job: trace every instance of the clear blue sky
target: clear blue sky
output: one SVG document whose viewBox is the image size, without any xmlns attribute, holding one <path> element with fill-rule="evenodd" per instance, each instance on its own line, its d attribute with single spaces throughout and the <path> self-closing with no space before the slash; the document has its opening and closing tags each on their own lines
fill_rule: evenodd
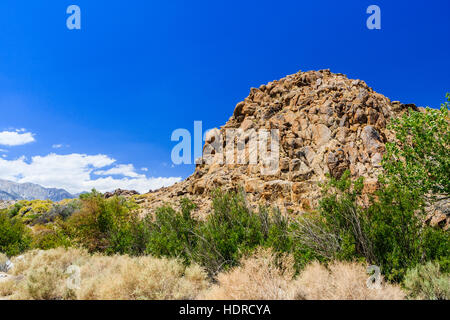
<svg viewBox="0 0 450 320">
<path fill-rule="evenodd" d="M 1 0 L 0 8 L 0 131 L 13 131 L 23 128 L 33 135 L 35 142 L 14 146 L 0 146 L 4 161 L 12 161 L 22 156 L 28 164 L 33 156 L 82 154 L 91 155 L 105 155 L 116 160 L 115 164 L 132 164 L 136 172 L 151 177 L 187 177 L 194 167 L 185 165 L 171 167 L 170 152 L 175 143 L 170 141 L 171 132 L 177 128 L 193 129 L 193 120 L 203 120 L 204 129 L 220 126 L 228 120 L 236 104 L 248 95 L 249 89 L 298 71 L 329 68 L 333 72 L 345 73 L 351 78 L 363 79 L 373 88 L 393 100 L 437 107 L 450 89 L 450 0 L 418 1 L 320 1 L 264 1 L 228 1 L 69 0 Z M 373 3 L 381 7 L 382 30 L 367 30 L 366 25 L 366 8 Z M 71 3 L 81 7 L 82 29 L 69 31 L 66 27 L 66 9 Z M 21 172 L 14 180 L 43 182 L 36 178 L 25 178 Z M 0 171 L 0 178 L 12 178 L 6 174 Z"/>
</svg>

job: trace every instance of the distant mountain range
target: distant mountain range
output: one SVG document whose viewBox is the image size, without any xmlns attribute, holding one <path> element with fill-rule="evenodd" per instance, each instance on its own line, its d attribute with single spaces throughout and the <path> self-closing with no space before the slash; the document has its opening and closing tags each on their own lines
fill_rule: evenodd
<svg viewBox="0 0 450 320">
<path fill-rule="evenodd" d="M 77 197 L 62 189 L 50 188 L 46 188 L 36 184 L 28 183 L 16 183 L 11 181 L 5 180 L 0 179 L 0 200 L 45 200 L 60 201 L 64 199 L 71 199 Z"/>
</svg>

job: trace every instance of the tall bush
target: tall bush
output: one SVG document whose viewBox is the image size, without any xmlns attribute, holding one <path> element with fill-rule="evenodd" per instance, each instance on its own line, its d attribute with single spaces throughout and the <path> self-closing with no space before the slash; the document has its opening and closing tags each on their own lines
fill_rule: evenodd
<svg viewBox="0 0 450 320">
<path fill-rule="evenodd" d="M 28 249 L 30 245 L 31 241 L 30 234 L 27 228 L 19 218 L 15 217 L 10 218 L 7 212 L 0 212 L 0 251 L 10 256 L 18 255 Z"/>
</svg>

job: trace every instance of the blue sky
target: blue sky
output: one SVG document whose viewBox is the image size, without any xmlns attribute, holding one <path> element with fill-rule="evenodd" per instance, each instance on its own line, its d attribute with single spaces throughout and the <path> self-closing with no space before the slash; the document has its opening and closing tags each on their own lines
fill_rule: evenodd
<svg viewBox="0 0 450 320">
<path fill-rule="evenodd" d="M 93 186 L 104 190 L 108 185 L 130 187 L 135 183 L 140 189 L 172 183 L 191 174 L 194 169 L 192 165 L 171 166 L 170 152 L 176 143 L 170 141 L 171 132 L 180 127 L 193 131 L 193 121 L 202 120 L 204 129 L 222 126 L 229 118 L 236 104 L 248 95 L 249 89 L 298 71 L 327 68 L 367 82 L 372 88 L 394 100 L 426 106 L 438 107 L 450 89 L 450 0 L 420 1 L 263 1 L 187 1 L 39 0 L 1 0 L 0 8 L 0 131 L 19 136 L 30 133 L 33 141 L 25 144 L 0 145 L 0 177 L 22 182 L 29 181 L 76 191 Z M 66 26 L 66 7 L 75 3 L 81 8 L 82 30 L 68 30 Z M 368 30 L 366 26 L 366 8 L 373 3 L 381 8 L 381 30 Z M 151 180 L 157 177 L 168 179 Z"/>
</svg>

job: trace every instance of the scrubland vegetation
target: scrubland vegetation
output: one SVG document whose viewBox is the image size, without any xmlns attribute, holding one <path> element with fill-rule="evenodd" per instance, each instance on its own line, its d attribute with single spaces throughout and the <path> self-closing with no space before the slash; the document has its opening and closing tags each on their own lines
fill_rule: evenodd
<svg viewBox="0 0 450 320">
<path fill-rule="evenodd" d="M 14 299 L 193 299 L 198 292 L 206 288 L 208 284 L 206 273 L 197 265 L 186 266 L 175 259 L 159 259 L 148 256 L 144 256 L 132 258 L 126 255 L 111 255 L 89 254 L 87 250 L 58 248 L 49 250 L 35 250 L 27 252 L 21 259 L 15 261 L 14 275 L 24 275 L 26 280 L 18 282 L 14 280 L 0 286 L 4 291 L 9 289 Z M 83 279 L 83 283 L 79 290 L 74 290 L 66 285 L 70 275 L 66 271 L 70 265 L 76 265 L 80 268 Z"/>
<path fill-rule="evenodd" d="M 195 204 L 184 198 L 178 211 L 166 205 L 144 219 L 138 216 L 136 203 L 131 199 L 116 197 L 106 199 L 96 190 L 77 199 L 55 204 L 37 201 L 23 201 L 0 213 L 0 251 L 11 257 L 16 267 L 11 271 L 16 277 L 0 283 L 0 295 L 18 299 L 405 299 L 450 299 L 450 232 L 425 224 L 426 208 L 449 197 L 450 163 L 448 103 L 440 109 L 409 113 L 391 123 L 399 141 L 387 145 L 387 151 L 383 161 L 384 175 L 380 177 L 378 190 L 372 195 L 363 194 L 363 179 L 352 181 L 347 171 L 340 179 L 331 179 L 322 186 L 323 197 L 317 210 L 298 217 L 286 217 L 275 208 L 261 208 L 255 213 L 247 207 L 244 194 L 216 192 L 212 211 L 205 221 L 191 217 Z M 379 265 L 384 280 L 381 289 L 371 289 L 366 286 L 368 265 Z M 81 267 L 82 283 L 79 290 L 68 289 L 66 283 L 69 275 L 64 272 L 71 264 Z"/>
</svg>

